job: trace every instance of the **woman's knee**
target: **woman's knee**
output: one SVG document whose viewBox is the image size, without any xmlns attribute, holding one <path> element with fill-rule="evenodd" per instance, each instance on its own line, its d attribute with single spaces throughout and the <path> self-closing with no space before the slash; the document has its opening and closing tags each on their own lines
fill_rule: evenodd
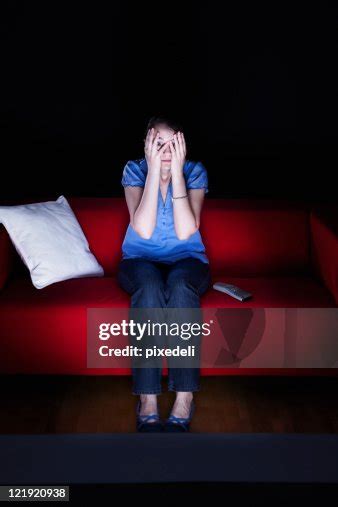
<svg viewBox="0 0 338 507">
<path fill-rule="evenodd" d="M 174 279 L 168 280 L 167 287 L 167 289 L 171 292 L 181 292 L 187 290 L 197 290 L 197 286 L 194 284 L 192 279 L 191 279 L 187 276 L 181 276 L 183 277 L 178 277 Z"/>
<path fill-rule="evenodd" d="M 211 280 L 207 273 L 203 278 L 196 278 L 192 277 L 188 274 L 180 277 L 175 277 L 168 281 L 166 291 L 172 297 L 186 294 L 187 296 L 192 295 L 200 296 L 207 291 L 210 286 Z"/>
<path fill-rule="evenodd" d="M 148 276 L 150 277 L 145 277 L 136 281 L 135 282 L 136 287 L 137 289 L 141 289 L 144 291 L 150 292 L 155 291 L 159 291 L 159 290 L 163 291 L 165 287 L 163 280 L 158 278 L 159 277 L 154 277 Z"/>
<path fill-rule="evenodd" d="M 198 262 L 194 268 L 190 268 L 188 269 L 182 265 L 178 269 L 174 269 L 169 275 L 167 279 L 167 285 L 170 290 L 175 291 L 197 291 L 198 293 L 202 293 L 209 288 L 211 281 L 211 274 L 209 265 Z"/>
<path fill-rule="evenodd" d="M 132 303 L 145 308 L 148 307 L 152 308 L 157 307 L 159 308 L 165 306 L 166 302 L 165 297 L 165 286 L 162 280 L 154 277 L 152 278 L 145 278 L 141 281 L 135 284 L 132 296 Z"/>
<path fill-rule="evenodd" d="M 122 282 L 129 282 L 126 284 L 134 290 L 140 289 L 147 291 L 162 289 L 164 288 L 164 283 L 160 271 L 151 262 L 141 259 L 128 259 L 129 262 L 120 265 L 120 268 L 118 272 L 118 280 Z"/>
</svg>

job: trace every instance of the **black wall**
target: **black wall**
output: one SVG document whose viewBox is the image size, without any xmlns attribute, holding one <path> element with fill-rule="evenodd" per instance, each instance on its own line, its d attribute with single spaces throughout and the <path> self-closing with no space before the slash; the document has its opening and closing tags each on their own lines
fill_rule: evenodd
<svg viewBox="0 0 338 507">
<path fill-rule="evenodd" d="M 337 171 L 338 79 L 336 60 L 338 45 L 338 9 L 320 4 L 288 4 L 284 2 L 270 2 L 270 7 L 236 2 L 223 4 L 223 13 L 216 2 L 186 3 L 142 2 L 136 6 L 127 1 L 91 2 L 88 6 L 81 2 L 8 2 L 1 2 L 1 91 L 0 100 L 1 168 L 0 199 L 53 198 L 59 195 L 122 196 L 121 173 L 126 160 L 143 156 L 143 133 L 149 116 L 162 112 L 176 116 L 184 123 L 190 159 L 202 160 L 209 172 L 210 197 L 284 197 L 293 199 L 335 201 L 337 192 L 332 178 Z"/>
</svg>

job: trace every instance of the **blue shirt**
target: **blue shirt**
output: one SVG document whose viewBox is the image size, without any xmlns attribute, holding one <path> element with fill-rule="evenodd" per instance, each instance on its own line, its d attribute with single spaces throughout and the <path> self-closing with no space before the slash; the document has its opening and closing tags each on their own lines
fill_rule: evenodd
<svg viewBox="0 0 338 507">
<path fill-rule="evenodd" d="M 195 257 L 205 263 L 209 263 L 201 237 L 199 230 L 195 231 L 187 240 L 181 240 L 177 237 L 174 225 L 172 195 L 172 182 L 170 181 L 167 192 L 165 204 L 163 200 L 160 187 L 158 193 L 157 220 L 153 233 L 150 239 L 143 239 L 129 223 L 122 246 L 122 259 L 135 258 L 140 257 L 154 261 L 158 261 L 170 264 L 187 257 Z M 148 169 L 146 160 L 143 158 L 135 160 L 129 160 L 124 168 L 121 182 L 123 186 L 135 186 L 144 187 Z M 208 191 L 208 181 L 207 172 L 204 166 L 201 162 L 195 162 L 187 160 L 184 165 L 183 171 L 187 189 L 195 189 L 204 188 L 206 194 Z"/>
</svg>

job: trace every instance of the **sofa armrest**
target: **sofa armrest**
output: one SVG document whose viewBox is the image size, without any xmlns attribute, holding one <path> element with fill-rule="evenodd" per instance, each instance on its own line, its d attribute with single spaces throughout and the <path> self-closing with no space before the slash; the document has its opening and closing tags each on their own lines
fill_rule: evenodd
<svg viewBox="0 0 338 507">
<path fill-rule="evenodd" d="M 311 261 L 315 272 L 321 279 L 333 296 L 338 306 L 338 208 L 330 209 L 326 209 L 321 211 L 316 210 L 312 211 L 310 216 L 311 238 Z"/>
<path fill-rule="evenodd" d="M 0 225 L 0 290 L 3 288 L 9 276 L 12 269 L 12 262 L 13 258 L 12 251 L 12 246 L 11 241 L 7 232 L 1 223 Z"/>
</svg>

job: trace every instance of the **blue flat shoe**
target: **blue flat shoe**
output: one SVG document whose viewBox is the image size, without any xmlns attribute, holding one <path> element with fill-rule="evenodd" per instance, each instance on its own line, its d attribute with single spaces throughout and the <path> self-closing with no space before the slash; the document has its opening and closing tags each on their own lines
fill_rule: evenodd
<svg viewBox="0 0 338 507">
<path fill-rule="evenodd" d="M 163 432 L 163 425 L 158 414 L 151 414 L 143 416 L 140 415 L 141 401 L 138 401 L 136 412 L 137 416 L 137 432 Z"/>
<path fill-rule="evenodd" d="M 194 411 L 195 408 L 194 401 L 192 401 L 189 416 L 186 418 L 180 418 L 173 415 L 168 416 L 170 417 L 165 421 L 164 427 L 164 431 L 167 432 L 189 432 L 190 428 L 190 424 Z"/>
</svg>

